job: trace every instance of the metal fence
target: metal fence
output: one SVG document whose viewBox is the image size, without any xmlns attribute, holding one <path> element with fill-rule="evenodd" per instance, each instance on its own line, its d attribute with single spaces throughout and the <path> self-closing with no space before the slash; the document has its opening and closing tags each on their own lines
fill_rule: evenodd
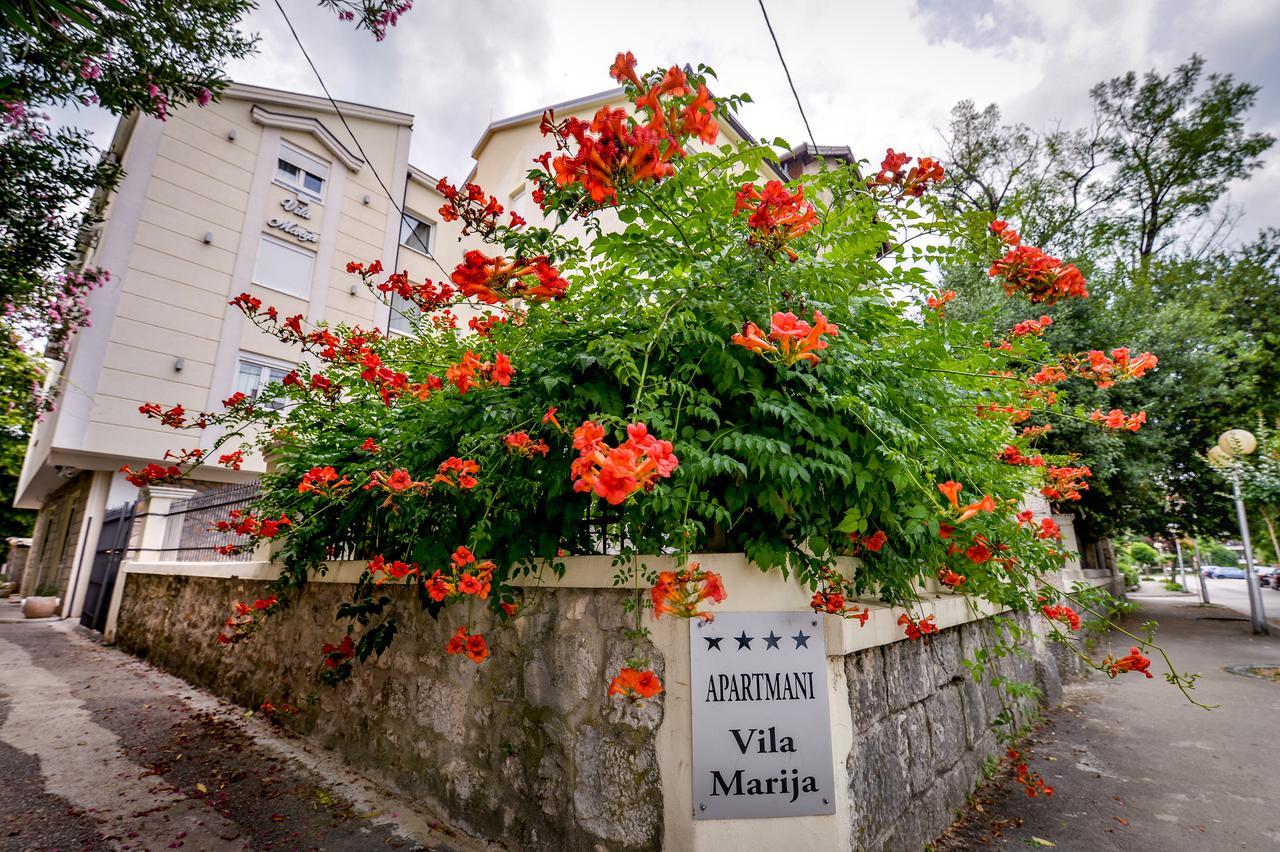
<svg viewBox="0 0 1280 852">
<path fill-rule="evenodd" d="M 164 557 L 178 561 L 219 562 L 242 562 L 251 559 L 251 551 L 225 554 L 219 552 L 220 547 L 245 543 L 245 537 L 231 532 L 220 532 L 213 529 L 214 522 L 227 519 L 233 509 L 247 509 L 259 493 L 260 483 L 256 481 L 220 488 L 202 493 L 188 499 L 175 502 L 169 512 L 164 545 Z"/>
</svg>

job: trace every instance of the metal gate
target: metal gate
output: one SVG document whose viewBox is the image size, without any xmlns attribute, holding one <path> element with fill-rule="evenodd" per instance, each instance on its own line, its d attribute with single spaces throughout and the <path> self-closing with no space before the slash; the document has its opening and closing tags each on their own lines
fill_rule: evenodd
<svg viewBox="0 0 1280 852">
<path fill-rule="evenodd" d="M 95 551 L 80 623 L 89 629 L 101 631 L 104 626 L 114 587 L 119 566 L 127 550 L 137 503 L 129 503 L 106 511 Z"/>
</svg>

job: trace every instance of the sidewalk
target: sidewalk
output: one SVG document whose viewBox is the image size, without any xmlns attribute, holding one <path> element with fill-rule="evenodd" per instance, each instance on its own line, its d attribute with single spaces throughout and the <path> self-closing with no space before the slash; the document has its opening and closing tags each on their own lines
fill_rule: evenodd
<svg viewBox="0 0 1280 852">
<path fill-rule="evenodd" d="M 91 642 L 66 621 L 13 623 L 0 624 L 0 850 L 55 849 L 189 850 L 290 849 L 364 850 L 387 849 L 478 850 L 481 846 L 453 834 L 341 765 L 336 757 L 306 746 L 244 710 L 218 700 L 123 653 Z"/>
<path fill-rule="evenodd" d="M 1165 664 L 1153 652 L 1152 681 L 1129 673 L 1112 681 L 1099 674 L 1066 688 L 1063 706 L 1047 715 L 1047 724 L 1031 737 L 1032 765 L 1056 791 L 1051 798 L 1030 799 L 1006 778 L 988 785 L 976 798 L 980 809 L 969 812 L 938 849 L 953 850 L 1001 846 L 1054 847 L 1067 850 L 1193 852 L 1234 849 L 1280 850 L 1280 682 L 1226 672 L 1232 666 L 1266 664 L 1280 666 L 1280 636 L 1253 637 L 1247 617 L 1224 607 L 1198 607 L 1194 596 L 1166 597 L 1161 589 L 1153 596 L 1131 595 L 1140 608 L 1124 625 L 1131 630 L 1151 618 L 1161 623 L 1156 638 L 1181 670 L 1202 674 L 1194 693 L 1198 701 L 1220 707 L 1208 712 L 1192 705 L 1161 678 Z M 1099 659 L 1110 650 L 1125 654 L 1131 642 L 1119 635 L 1101 643 L 1092 656 Z"/>
</svg>

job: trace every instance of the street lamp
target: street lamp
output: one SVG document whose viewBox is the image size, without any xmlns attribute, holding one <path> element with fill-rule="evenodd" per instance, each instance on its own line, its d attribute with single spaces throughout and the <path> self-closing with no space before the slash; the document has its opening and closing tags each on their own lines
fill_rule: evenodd
<svg viewBox="0 0 1280 852">
<path fill-rule="evenodd" d="M 1171 535 L 1175 547 L 1178 578 L 1181 582 L 1181 585 L 1184 592 L 1189 592 L 1186 581 L 1182 550 L 1180 544 L 1180 533 L 1177 524 L 1170 524 L 1167 528 Z"/>
<path fill-rule="evenodd" d="M 1249 533 L 1245 508 L 1241 495 L 1238 459 L 1253 452 L 1257 447 L 1256 436 L 1244 429 L 1231 429 L 1221 435 L 1217 445 L 1208 451 L 1207 456 L 1210 464 L 1230 478 L 1233 486 L 1233 494 L 1244 551 L 1246 571 L 1246 584 L 1250 603 L 1252 631 L 1256 634 L 1270 634 L 1266 619 L 1258 579 L 1254 570 L 1251 541 Z"/>
</svg>

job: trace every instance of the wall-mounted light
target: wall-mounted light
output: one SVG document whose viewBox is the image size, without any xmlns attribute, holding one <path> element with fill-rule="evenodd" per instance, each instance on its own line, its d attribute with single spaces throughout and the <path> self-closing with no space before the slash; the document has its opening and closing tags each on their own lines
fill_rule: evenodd
<svg viewBox="0 0 1280 852">
<path fill-rule="evenodd" d="M 209 231 L 203 235 L 202 240 L 205 244 L 212 244 L 214 239 L 213 232 Z"/>
<path fill-rule="evenodd" d="M 349 290 L 350 295 L 354 296 L 357 295 L 357 287 L 354 283 L 350 285 Z"/>
<path fill-rule="evenodd" d="M 185 365 L 185 357 L 179 357 L 174 360 L 173 368 L 176 372 L 180 372 L 184 369 Z"/>
<path fill-rule="evenodd" d="M 362 203 L 367 206 L 371 204 L 371 196 L 365 193 L 362 199 Z"/>
<path fill-rule="evenodd" d="M 226 138 L 230 141 L 235 142 L 238 136 L 238 132 L 236 128 L 232 128 L 227 131 Z"/>
</svg>

